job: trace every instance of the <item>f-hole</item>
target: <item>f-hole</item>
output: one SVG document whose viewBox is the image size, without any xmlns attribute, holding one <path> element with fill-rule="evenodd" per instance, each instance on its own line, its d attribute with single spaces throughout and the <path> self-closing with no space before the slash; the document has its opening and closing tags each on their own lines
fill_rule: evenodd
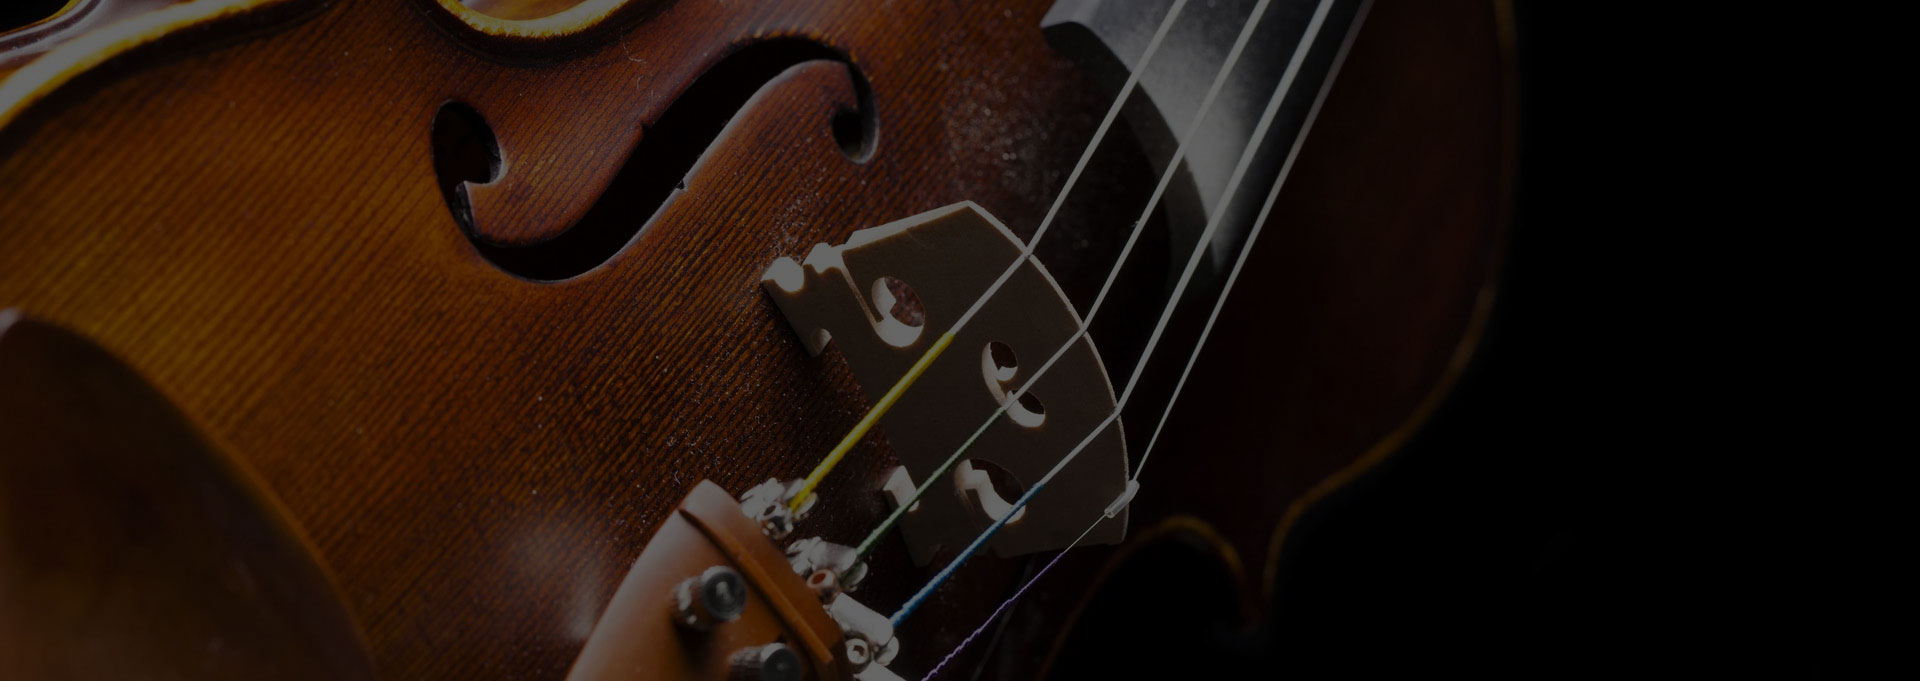
<svg viewBox="0 0 1920 681">
<path fill-rule="evenodd" d="M 643 134 L 614 179 L 581 219 L 558 236 L 541 243 L 512 246 L 490 243 L 479 236 L 467 198 L 465 182 L 483 183 L 497 179 L 503 154 L 482 115 L 466 104 L 450 102 L 436 115 L 433 137 L 436 171 L 445 202 L 472 244 L 485 259 L 506 272 L 534 281 L 557 281 L 582 274 L 607 261 L 635 239 L 685 187 L 685 180 L 703 155 L 756 92 L 790 68 L 806 62 L 824 60 L 845 64 L 856 93 L 858 111 L 841 111 L 819 124 L 830 129 L 837 145 L 851 162 L 862 163 L 871 157 L 877 142 L 877 122 L 870 87 L 863 73 L 842 54 L 824 45 L 801 39 L 786 38 L 745 45 L 700 76 Z"/>
<path fill-rule="evenodd" d="M 436 174 L 450 209 L 471 240 L 475 233 L 466 184 L 485 184 L 497 179 L 502 161 L 495 135 L 482 116 L 470 106 L 460 102 L 446 102 L 439 110 L 433 124 L 433 151 Z"/>
</svg>

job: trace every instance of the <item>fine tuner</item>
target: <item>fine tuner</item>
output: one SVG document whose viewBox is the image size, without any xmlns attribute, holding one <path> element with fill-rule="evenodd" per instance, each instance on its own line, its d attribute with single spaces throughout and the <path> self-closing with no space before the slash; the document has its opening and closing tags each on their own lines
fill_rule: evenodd
<svg viewBox="0 0 1920 681">
<path fill-rule="evenodd" d="M 1113 520 L 1095 541 L 1116 541 L 1124 532 L 1125 505 L 1138 485 L 1127 479 L 1125 454 L 1117 425 L 1100 421 L 1116 404 L 1106 374 L 1072 307 L 1043 266 L 1025 256 L 1015 235 L 979 207 L 965 202 L 856 233 L 842 247 L 816 246 L 802 264 L 783 258 L 767 270 L 764 285 L 812 354 L 837 346 L 875 402 L 888 405 L 886 426 L 902 462 L 879 490 L 902 516 L 897 524 L 920 564 L 1005 520 L 994 549 L 1009 555 L 1067 548 L 1075 539 L 1073 524 L 1095 516 Z M 861 550 L 816 536 L 794 539 L 795 532 L 822 500 L 799 479 L 765 481 L 732 500 L 714 483 L 701 481 L 636 560 L 568 678 L 578 681 L 627 679 L 634 668 L 654 671 L 647 678 L 853 679 L 883 681 L 901 678 L 886 668 L 902 649 L 891 620 L 852 595 L 870 575 Z M 1098 426 L 1110 435 L 1074 469 L 1081 484 L 1063 485 L 1047 500 L 1015 511 L 978 472 L 940 467 L 941 448 L 984 421 L 996 424 L 970 451 L 1027 479 L 1039 479 L 1053 462 L 1015 452 L 1067 452 L 1085 431 Z M 1045 411 L 1024 409 L 1012 393 L 1028 376 L 1009 360 L 1009 351 L 1034 356 L 1071 341 L 1071 356 L 1031 391 L 1048 396 Z M 922 313 L 910 322 L 895 317 L 885 272 L 908 274 Z M 951 337 L 948 328 L 1004 269 L 1016 272 L 980 312 L 981 324 Z M 972 349 L 979 362 L 931 363 L 914 373 L 915 359 L 936 341 Z M 908 374 L 930 399 L 885 398 L 886 380 Z M 938 493 L 916 495 L 912 480 L 950 476 L 955 484 Z M 995 421 L 1000 409 L 1014 416 Z"/>
<path fill-rule="evenodd" d="M 1135 661 L 1202 675 L 1231 656 L 1144 655 L 1215 632 L 1251 632 L 1274 597 L 1278 548 L 1300 510 L 1380 459 L 1422 421 L 1471 353 L 1499 267 L 1511 152 L 1509 13 L 1503 0 L 1005 0 L 957 3 L 873 0 L 28 0 L 48 13 L 0 29 L 0 604 L 0 678 L 699 679 L 1090 678 L 1125 645 Z"/>
<path fill-rule="evenodd" d="M 701 481 L 651 541 L 624 580 L 568 677 L 571 681 L 596 681 L 634 678 L 634 670 L 645 670 L 644 678 L 801 680 L 810 678 L 885 681 L 903 678 L 886 668 L 902 648 L 889 619 L 853 596 L 867 569 L 850 547 L 811 537 L 780 544 L 796 517 L 768 509 L 782 508 L 799 481 L 770 480 L 734 500 L 712 482 Z"/>
<path fill-rule="evenodd" d="M 668 521 L 659 528 L 621 584 L 567 677 L 575 681 L 650 678 L 791 681 L 803 679 L 857 679 L 877 681 L 901 678 L 884 667 L 900 650 L 887 619 L 854 599 L 850 592 L 858 583 L 862 566 L 819 561 L 837 549 L 816 538 L 792 542 L 783 550 L 776 544 L 790 527 L 791 516 L 752 512 L 783 504 L 787 486 L 772 480 L 735 500 L 715 484 L 704 481 L 695 486 Z"/>
</svg>

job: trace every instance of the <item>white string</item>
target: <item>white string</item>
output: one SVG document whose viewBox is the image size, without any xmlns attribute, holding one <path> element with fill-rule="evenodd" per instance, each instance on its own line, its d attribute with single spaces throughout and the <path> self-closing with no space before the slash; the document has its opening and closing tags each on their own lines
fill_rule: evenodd
<svg viewBox="0 0 1920 681">
<path fill-rule="evenodd" d="M 909 615 L 963 562 L 973 554 L 1086 448 L 1095 439 L 1117 420 L 1134 391 L 1185 290 L 1225 216 L 1251 162 L 1268 132 L 1323 24 L 1331 5 L 1330 0 L 1320 0 L 1307 27 L 1236 165 L 1221 199 L 1216 205 L 1220 208 L 1208 222 L 1152 332 L 1131 376 L 1112 412 L 1011 505 L 1009 509 L 985 529 L 962 551 L 905 603 L 891 618 L 896 627 Z"/>
<path fill-rule="evenodd" d="M 1260 0 L 1249 14 L 1250 20 L 1241 30 L 1200 104 L 1197 113 L 1187 127 L 1148 201 L 1134 225 L 1114 264 L 1077 331 L 1031 374 L 1007 397 L 1006 404 L 1014 404 L 1085 335 L 1102 306 L 1150 218 L 1185 158 L 1190 143 L 1210 112 L 1210 109 L 1264 15 L 1270 0 Z M 1195 246 L 1195 253 L 1202 252 L 1210 239 L 1212 227 L 1225 212 L 1226 203 L 1224 198 L 1213 218 Z M 1176 305 L 1181 291 L 1177 288 L 1168 302 L 1169 306 Z M 1231 180 L 1226 194 L 1230 199 L 1232 192 Z M 1241 169 L 1236 168 L 1235 179 Z M 1263 133 L 1255 130 L 1255 136 Z"/>
<path fill-rule="evenodd" d="M 1137 481 L 1206 342 L 1261 232 L 1324 101 L 1325 96 L 1343 64 L 1348 51 L 1372 4 L 1372 0 L 1364 0 L 1336 55 L 1329 72 L 1309 110 L 1270 191 L 1254 221 L 1246 243 L 1241 249 L 1189 355 L 1178 380 L 1160 416 L 1130 480 Z M 1284 78 L 1291 78 L 1297 64 L 1292 64 Z M 1309 32 L 1318 32 L 1315 26 Z"/>
<path fill-rule="evenodd" d="M 973 443 L 1014 404 L 1083 337 L 1102 308 L 1105 300 L 1154 211 L 1187 154 L 1188 146 L 1205 120 L 1264 15 L 1271 0 L 1260 0 L 1250 12 L 1251 21 L 1244 25 L 1201 101 L 1197 113 L 1184 131 L 1176 148 L 1146 205 L 1134 223 L 1127 239 L 1086 316 L 1078 321 L 1076 329 L 1035 372 L 1028 375 L 948 458 L 925 479 L 911 498 L 871 532 L 861 545 L 863 551 L 910 507 L 945 473 Z M 1203 241 L 1196 245 L 1196 253 L 1203 249 L 1209 231 L 1202 235 Z M 976 309 L 985 303 L 985 297 L 975 302 Z"/>
<path fill-rule="evenodd" d="M 941 351 L 978 313 L 1023 264 L 1029 261 L 1055 217 L 1136 86 L 1142 74 L 1188 0 L 1175 0 L 1132 72 L 1109 108 L 1067 180 L 1033 235 L 1025 244 L 1020 253 L 970 305 L 915 364 L 915 368 L 902 375 L 888 392 L 889 400 L 883 400 L 868 411 L 859 424 L 808 475 L 789 503 L 797 511 L 819 483 L 838 463 L 843 455 L 889 407 L 891 398 L 900 394 L 913 383 L 919 371 L 936 359 Z"/>
<path fill-rule="evenodd" d="M 1190 353 L 1187 364 L 1164 411 L 1139 465 L 1130 479 L 1136 482 L 1166 420 L 1216 320 L 1256 242 L 1301 149 L 1344 62 L 1352 44 L 1371 8 L 1372 0 L 1364 0 L 1335 56 L 1329 72 L 1307 114 L 1284 163 L 1240 252 L 1198 340 Z M 1091 523 L 1044 568 L 1024 583 L 932 670 L 922 681 L 930 680 L 966 645 L 1003 613 L 1052 567 L 1065 554 L 1078 546 L 1098 524 L 1107 518 L 1102 514 Z"/>
<path fill-rule="evenodd" d="M 1019 255 L 966 310 L 948 330 L 948 334 L 956 335 L 985 305 L 1025 262 L 1031 258 L 1040 242 L 1121 110 L 1135 88 L 1143 72 L 1188 0 L 1176 0 L 1150 40 L 1145 50 L 1111 105 L 1080 158 L 1040 224 Z"/>
</svg>

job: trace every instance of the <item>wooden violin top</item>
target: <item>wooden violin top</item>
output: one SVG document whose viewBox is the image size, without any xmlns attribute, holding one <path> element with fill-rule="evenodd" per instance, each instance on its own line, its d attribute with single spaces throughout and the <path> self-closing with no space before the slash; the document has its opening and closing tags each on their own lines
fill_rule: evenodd
<svg viewBox="0 0 1920 681">
<path fill-rule="evenodd" d="M 114 26 L 124 41 L 78 39 L 0 66 L 0 303 L 81 334 L 122 359 L 234 455 L 306 536 L 384 678 L 557 678 L 565 674 L 640 548 L 696 481 L 709 478 L 730 492 L 805 473 L 868 406 L 842 361 L 808 356 L 758 285 L 768 264 L 869 227 L 963 200 L 980 204 L 1022 237 L 1032 233 L 1105 112 L 1106 96 L 1038 30 L 1050 2 L 720 1 L 468 4 L 488 17 L 539 16 L 529 25 L 474 19 L 429 0 L 280 0 L 176 5 Z M 1380 2 L 1372 10 L 1193 378 L 1135 506 L 1137 534 L 1175 517 L 1199 519 L 1236 555 L 1242 602 L 1256 603 L 1260 569 L 1290 511 L 1391 449 L 1465 360 L 1498 269 L 1511 151 L 1507 42 L 1497 6 L 1484 1 Z M 1097 289 L 1154 174 L 1123 134 L 1101 151 L 1039 255 L 1079 305 Z M 900 635 L 911 643 L 893 668 L 921 674 L 978 623 L 1023 575 L 1024 558 L 972 560 Z M 862 443 L 824 487 L 811 532 L 851 542 L 889 510 L 875 490 L 892 459 L 883 433 Z M 993 663 L 998 674 L 1031 675 L 1113 547 L 1077 556 Z M 1149 239 L 1117 295 L 1142 309 L 1116 315 L 1093 336 L 1136 352 L 1175 255 Z M 868 599 L 896 605 L 927 577 L 896 539 L 875 554 Z M 1148 377 L 1162 391 L 1178 371 Z"/>
</svg>

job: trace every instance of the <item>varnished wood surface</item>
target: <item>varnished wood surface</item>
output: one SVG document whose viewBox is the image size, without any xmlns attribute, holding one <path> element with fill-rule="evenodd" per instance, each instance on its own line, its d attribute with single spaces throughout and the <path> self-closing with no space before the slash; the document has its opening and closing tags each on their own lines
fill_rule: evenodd
<svg viewBox="0 0 1920 681">
<path fill-rule="evenodd" d="M 1300 510 L 1393 452 L 1424 420 L 1471 357 L 1487 308 L 1493 301 L 1511 203 L 1514 131 L 1512 27 L 1499 3 L 1459 2 L 1377 2 L 1310 135 L 1251 262 L 1197 367 L 1132 507 L 1143 521 L 1144 539 L 1112 552 L 1091 552 L 1061 570 L 1053 604 L 1022 609 L 1043 630 L 1060 633 L 1048 656 L 1058 679 L 1162 667 L 1128 666 L 1106 650 L 1153 643 L 1148 622 L 1111 615 L 1145 611 L 1219 617 L 1188 622 L 1195 627 L 1253 623 L 1273 600 L 1274 560 L 1285 547 L 1286 531 Z M 1180 598 L 1178 591 L 1143 599 L 1126 590 L 1141 587 L 1140 575 L 1106 588 L 1126 558 L 1158 551 L 1164 572 L 1150 578 L 1167 585 L 1231 574 L 1239 602 L 1232 607 L 1154 605 Z M 1209 660 L 1186 671 L 1232 668 L 1246 660 Z"/>
<path fill-rule="evenodd" d="M 651 531 L 700 477 L 737 492 L 759 479 L 801 475 L 865 407 L 837 358 L 809 359 L 756 287 L 765 264 L 864 228 L 960 200 L 976 201 L 1023 235 L 1031 233 L 1106 104 L 1073 66 L 1045 46 L 1037 26 L 1048 3 L 659 3 L 620 18 L 604 40 L 506 53 L 446 31 L 426 2 L 344 0 L 306 4 L 276 26 L 233 34 L 211 29 L 118 59 L 0 131 L 0 302 L 75 328 L 128 360 L 188 414 L 234 447 L 312 537 L 387 678 L 560 677 Z M 1375 13 L 1404 17 L 1392 37 L 1361 44 L 1305 154 L 1227 325 L 1176 425 L 1194 438 L 1159 454 L 1139 507 L 1158 514 L 1192 506 L 1254 555 L 1286 507 L 1404 421 L 1455 360 L 1491 273 L 1499 216 L 1501 117 L 1491 9 L 1466 0 L 1441 5 L 1383 2 Z M 628 247 L 582 277 L 537 284 L 501 271 L 478 252 L 442 198 L 432 159 L 431 122 L 446 101 L 468 103 L 490 123 L 504 159 L 492 223 L 501 242 L 551 236 L 588 211 L 650 125 L 734 47 L 772 37 L 812 40 L 851 62 L 816 61 L 782 73 L 741 110 L 677 195 Z M 1139 162 L 1100 164 L 1042 254 L 1073 295 L 1102 275 L 1128 211 L 1111 188 L 1137 186 Z M 993 607 L 1023 561 L 977 558 L 906 629 L 902 673 L 922 672 Z M 882 444 L 870 441 L 823 488 L 828 504 L 808 529 L 850 544 L 885 511 L 874 489 L 889 460 Z M 831 119 L 857 104 L 857 79 L 870 86 L 877 141 L 868 160 L 853 162 L 835 139 Z M 887 611 L 928 575 L 884 544 L 863 599 Z M 1460 21 L 1465 30 L 1424 32 L 1412 6 Z M 1401 61 L 1406 39 L 1426 48 L 1415 65 Z M 1277 381 L 1252 398 L 1242 375 Z M 1215 490 L 1227 475 L 1246 482 L 1230 495 Z"/>
<path fill-rule="evenodd" d="M 296 679 L 368 681 L 376 678 L 371 657 L 337 594 L 306 544 L 250 476 L 132 372 L 95 346 L 69 332 L 0 309 L 0 511 L 0 677 L 11 679 Z"/>
<path fill-rule="evenodd" d="M 1248 270 L 1195 372 L 1195 399 L 1178 410 L 1167 429 L 1181 435 L 1157 470 L 1165 489 L 1180 490 L 1223 481 L 1220 471 L 1236 471 L 1251 483 L 1245 493 L 1181 497 L 1175 510 L 1214 519 L 1258 568 L 1276 548 L 1272 519 L 1343 478 L 1358 456 L 1377 460 L 1414 429 L 1471 355 L 1486 308 L 1492 301 L 1511 197 L 1513 137 L 1511 40 L 1495 2 L 1377 3 L 1310 137 L 1253 258 L 1261 265 Z"/>
</svg>

